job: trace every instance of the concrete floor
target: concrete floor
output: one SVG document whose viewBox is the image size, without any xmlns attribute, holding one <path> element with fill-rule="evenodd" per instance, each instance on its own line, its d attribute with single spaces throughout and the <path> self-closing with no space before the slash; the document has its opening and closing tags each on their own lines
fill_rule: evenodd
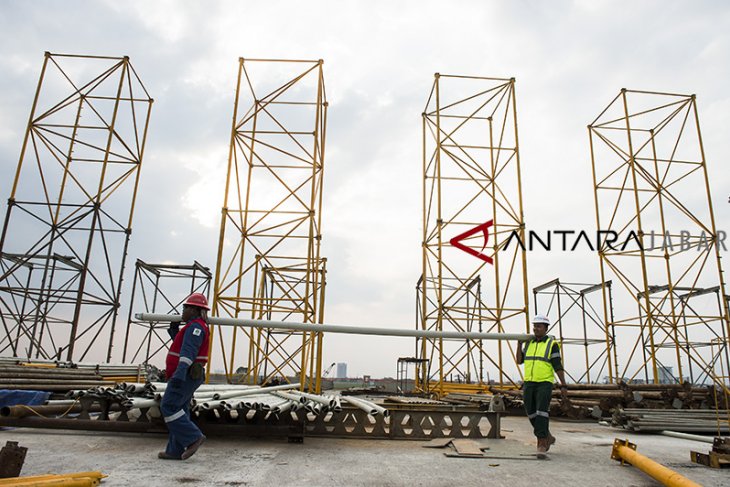
<svg viewBox="0 0 730 487">
<path fill-rule="evenodd" d="M 98 470 L 108 475 L 101 486 L 176 486 L 181 484 L 199 486 L 267 486 L 274 485 L 341 486 L 412 486 L 489 485 L 514 487 L 523 485 L 648 486 L 659 485 L 638 469 L 610 460 L 611 445 L 615 437 L 627 438 L 636 444 L 639 452 L 706 486 L 730 486 L 730 470 L 717 470 L 690 463 L 689 450 L 709 452 L 710 444 L 661 436 L 628 434 L 623 431 L 590 423 L 553 422 L 551 429 L 559 442 L 550 451 L 550 460 L 541 461 L 526 456 L 524 460 L 452 458 L 446 457 L 442 449 L 422 448 L 424 442 L 306 438 L 304 444 L 288 444 L 285 440 L 210 438 L 194 457 L 185 462 L 157 460 L 156 454 L 164 446 L 165 436 L 22 429 L 0 431 L 0 447 L 7 441 L 17 441 L 28 450 L 22 475 Z M 534 442 L 527 419 L 507 416 L 502 423 L 503 440 L 480 440 L 494 456 L 515 456 L 534 452 Z"/>
</svg>

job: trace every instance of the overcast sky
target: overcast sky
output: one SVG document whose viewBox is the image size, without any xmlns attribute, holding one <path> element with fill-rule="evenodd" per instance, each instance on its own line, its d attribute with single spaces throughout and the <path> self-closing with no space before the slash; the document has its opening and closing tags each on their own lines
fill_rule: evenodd
<svg viewBox="0 0 730 487">
<path fill-rule="evenodd" d="M 405 1 L 239 2 L 189 1 L 1 1 L 0 15 L 0 195 L 8 197 L 44 52 L 128 56 L 155 101 L 143 167 L 125 281 L 129 284 L 134 261 L 214 264 L 238 57 L 323 59 L 329 105 L 324 197 L 322 254 L 328 258 L 327 323 L 414 327 L 415 284 L 421 272 L 421 116 L 435 72 L 516 78 L 525 217 L 528 228 L 596 228 L 586 127 L 623 87 L 697 95 L 718 228 L 729 228 L 730 91 L 730 9 L 725 2 L 492 1 L 454 2 Z M 413 340 L 354 337 L 327 337 L 323 363 L 348 362 L 348 375 L 395 375 L 396 357 L 413 354 Z M 595 254 L 552 252 L 528 254 L 529 288 L 555 278 L 577 282 L 599 282 L 598 259 Z M 129 288 L 121 302 L 129 303 Z"/>
</svg>

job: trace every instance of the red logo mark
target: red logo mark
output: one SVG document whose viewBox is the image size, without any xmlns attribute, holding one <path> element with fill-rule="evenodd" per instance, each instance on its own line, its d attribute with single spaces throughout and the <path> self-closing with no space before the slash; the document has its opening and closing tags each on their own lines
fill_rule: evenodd
<svg viewBox="0 0 730 487">
<path fill-rule="evenodd" d="M 488 230 L 493 224 L 493 220 L 490 220 L 471 229 L 461 234 L 456 236 L 449 241 L 451 245 L 490 264 L 493 264 L 493 258 L 482 253 L 487 245 L 489 234 Z M 481 250 L 477 251 L 460 242 L 480 232 L 482 232 L 484 237 L 484 244 Z"/>
</svg>

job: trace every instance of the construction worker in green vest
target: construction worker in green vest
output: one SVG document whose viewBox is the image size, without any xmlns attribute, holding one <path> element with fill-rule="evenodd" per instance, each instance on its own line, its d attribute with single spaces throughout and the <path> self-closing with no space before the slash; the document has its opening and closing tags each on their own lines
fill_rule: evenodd
<svg viewBox="0 0 730 487">
<path fill-rule="evenodd" d="M 549 413 L 555 374 L 559 377 L 562 398 L 565 398 L 567 393 L 566 384 L 559 343 L 552 336 L 546 335 L 551 322 L 546 316 L 539 314 L 532 319 L 534 335 L 527 341 L 518 343 L 516 360 L 518 364 L 524 364 L 524 373 L 523 396 L 525 411 L 534 429 L 534 433 L 537 438 L 537 457 L 543 460 L 547 457 L 546 453 L 556 440 L 549 430 Z"/>
</svg>

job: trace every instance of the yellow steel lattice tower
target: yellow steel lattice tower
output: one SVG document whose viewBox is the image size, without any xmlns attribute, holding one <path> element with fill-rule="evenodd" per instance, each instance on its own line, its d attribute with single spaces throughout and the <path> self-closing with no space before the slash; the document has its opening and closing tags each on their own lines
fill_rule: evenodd
<svg viewBox="0 0 730 487">
<path fill-rule="evenodd" d="M 423 118 L 423 208 L 422 275 L 417 285 L 418 309 L 417 325 L 418 329 L 445 331 L 522 332 L 528 330 L 528 294 L 526 278 L 526 254 L 524 248 L 514 242 L 507 244 L 513 231 L 524 243 L 524 228 L 514 79 L 500 79 L 436 74 Z M 417 342 L 417 353 L 424 361 L 419 367 L 417 387 L 442 394 L 453 389 L 480 390 L 491 378 L 502 384 L 513 384 L 520 379 L 511 344 L 464 340 L 423 339 Z M 469 249 L 459 248 L 449 242 L 463 235 L 460 245 Z"/>
<path fill-rule="evenodd" d="M 153 101 L 127 57 L 88 56 L 46 53 L 23 142 L 0 240 L 0 322 L 5 333 L 0 340 L 0 355 L 10 352 L 14 356 L 61 360 L 111 360 L 115 325 L 120 305 L 120 295 L 150 114 Z"/>
<path fill-rule="evenodd" d="M 599 251 L 602 282 L 609 278 L 614 282 L 613 297 L 620 310 L 613 319 L 608 308 L 604 309 L 607 331 L 610 380 L 642 380 L 648 382 L 682 382 L 727 384 L 728 354 L 728 310 L 720 259 L 721 233 L 716 228 L 695 96 L 623 89 L 588 128 L 593 170 L 597 226 L 605 235 Z M 608 336 L 609 332 L 615 336 L 617 347 Z"/>
<path fill-rule="evenodd" d="M 327 104 L 321 61 L 240 59 L 215 278 L 213 314 L 223 316 L 312 323 L 322 323 L 324 318 L 325 259 L 320 256 L 322 194 Z M 321 372 L 321 334 L 279 330 L 218 327 L 213 333 L 213 350 L 220 350 L 227 376 L 239 371 L 246 383 L 268 383 L 276 380 L 297 381 L 304 387 L 318 391 Z"/>
</svg>

